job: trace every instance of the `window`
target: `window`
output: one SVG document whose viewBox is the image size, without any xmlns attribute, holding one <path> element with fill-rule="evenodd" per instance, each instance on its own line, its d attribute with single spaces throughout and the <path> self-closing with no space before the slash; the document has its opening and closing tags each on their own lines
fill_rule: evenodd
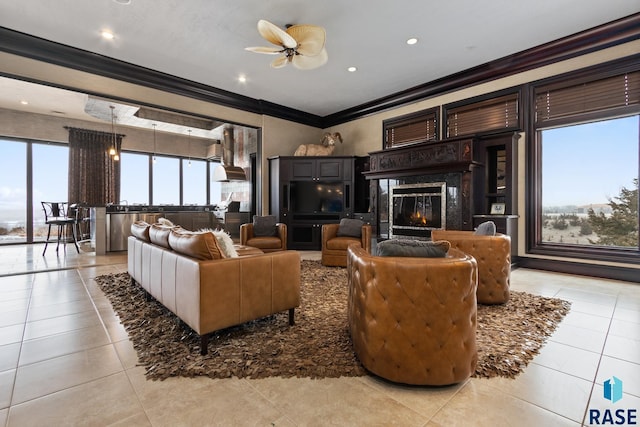
<svg viewBox="0 0 640 427">
<path fill-rule="evenodd" d="M 5 140 L 0 140 L 0 180 L 0 243 L 25 243 L 27 238 L 26 231 L 27 220 L 26 213 L 27 192 L 26 181 L 26 164 L 27 160 L 26 153 L 27 143 Z"/>
<path fill-rule="evenodd" d="M 123 201 L 127 201 L 128 204 L 140 204 L 145 205 L 149 204 L 149 155 L 145 154 L 138 154 L 123 152 L 121 155 L 121 187 L 120 194 Z"/>
<path fill-rule="evenodd" d="M 542 219 L 540 242 L 547 243 L 593 246 L 609 246 L 638 248 L 637 226 L 638 222 L 637 197 L 638 158 L 640 115 L 550 129 L 540 131 L 539 136 L 542 155 Z M 635 191 L 635 209 L 613 209 L 609 202 L 618 202 L 623 189 Z M 629 222 L 635 224 L 635 233 L 625 225 Z"/>
<path fill-rule="evenodd" d="M 483 97 L 479 100 L 470 103 L 466 99 L 464 104 L 457 103 L 445 106 L 446 116 L 446 134 L 448 138 L 460 136 L 493 133 L 520 129 L 519 106 L 519 92 L 503 94 L 491 94 Z"/>
<path fill-rule="evenodd" d="M 189 159 L 188 161 L 183 160 L 183 205 L 205 205 L 207 196 L 207 174 L 206 161 Z"/>
<path fill-rule="evenodd" d="M 438 129 L 439 115 L 439 107 L 430 109 L 400 117 L 384 121 L 383 124 L 385 140 L 383 148 L 389 148 L 408 144 L 432 141 L 437 140 L 439 135 Z"/>
<path fill-rule="evenodd" d="M 180 205 L 180 159 L 160 156 L 156 156 L 156 161 L 153 165 L 153 180 L 152 203 L 155 205 Z"/>
<path fill-rule="evenodd" d="M 535 139 L 530 156 L 537 166 L 533 170 L 533 201 L 535 215 L 530 226 L 530 249 L 532 253 L 619 261 L 638 260 L 639 250 L 638 180 L 640 173 L 640 71 L 617 68 L 613 65 L 600 70 L 585 71 L 535 87 L 532 96 L 534 112 L 533 123 Z"/>
</svg>

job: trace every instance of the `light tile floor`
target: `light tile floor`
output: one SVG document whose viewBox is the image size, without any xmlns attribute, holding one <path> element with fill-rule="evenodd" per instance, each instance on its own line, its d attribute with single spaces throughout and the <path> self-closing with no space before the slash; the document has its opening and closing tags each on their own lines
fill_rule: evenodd
<svg viewBox="0 0 640 427">
<path fill-rule="evenodd" d="M 126 271 L 126 254 L 98 256 L 88 253 L 77 254 L 71 246 L 58 257 L 51 247 L 43 258 L 41 245 L 0 246 L 0 425 L 11 426 L 113 425 L 118 426 L 236 426 L 253 425 L 276 426 L 392 426 L 564 426 L 589 425 L 589 409 L 640 409 L 640 284 L 521 269 L 512 271 L 512 288 L 548 296 L 556 296 L 573 301 L 571 311 L 533 362 L 515 379 L 472 379 L 451 387 L 410 387 L 392 384 L 373 377 L 312 380 L 308 379 L 214 380 L 203 378 L 147 381 L 126 333 L 110 305 L 93 280 L 97 275 Z M 603 381 L 614 376 L 623 380 L 624 398 L 614 404 L 603 398 Z M 317 259 L 317 253 L 302 253 L 305 258 Z"/>
</svg>

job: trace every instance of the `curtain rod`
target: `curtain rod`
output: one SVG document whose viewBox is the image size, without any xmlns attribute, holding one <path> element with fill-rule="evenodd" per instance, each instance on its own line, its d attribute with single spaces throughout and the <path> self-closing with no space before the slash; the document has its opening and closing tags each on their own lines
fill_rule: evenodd
<svg viewBox="0 0 640 427">
<path fill-rule="evenodd" d="M 100 131 L 96 130 L 79 128 L 67 126 L 63 126 L 66 130 L 72 131 L 70 130 L 88 133 L 92 133 L 98 135 L 103 135 L 110 136 L 114 134 L 111 132 Z M 127 135 L 123 134 L 116 133 L 116 136 L 123 138 Z"/>
</svg>

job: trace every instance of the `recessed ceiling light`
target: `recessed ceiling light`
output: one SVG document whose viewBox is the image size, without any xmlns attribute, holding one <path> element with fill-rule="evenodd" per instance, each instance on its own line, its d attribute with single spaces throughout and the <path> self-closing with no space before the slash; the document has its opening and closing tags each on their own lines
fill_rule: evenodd
<svg viewBox="0 0 640 427">
<path fill-rule="evenodd" d="M 109 30 L 104 30 L 101 32 L 101 36 L 105 39 L 110 40 L 114 39 L 114 34 Z"/>
<path fill-rule="evenodd" d="M 416 38 L 410 38 L 408 39 L 407 39 L 406 43 L 409 45 L 413 45 L 417 43 L 418 41 L 418 39 Z"/>
<path fill-rule="evenodd" d="M 350 72 L 354 72 L 357 71 L 357 68 L 353 66 L 350 67 L 349 66 L 347 70 Z"/>
<path fill-rule="evenodd" d="M 29 103 L 29 102 L 25 100 L 21 100 L 20 103 L 23 105 L 28 105 Z"/>
<path fill-rule="evenodd" d="M 246 83 L 247 79 L 245 75 L 239 75 L 237 79 L 238 81 L 238 82 L 242 83 Z"/>
</svg>

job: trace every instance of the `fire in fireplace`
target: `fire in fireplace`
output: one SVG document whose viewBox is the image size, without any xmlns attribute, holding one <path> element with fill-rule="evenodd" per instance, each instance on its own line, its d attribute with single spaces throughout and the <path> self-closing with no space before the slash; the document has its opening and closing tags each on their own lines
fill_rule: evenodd
<svg viewBox="0 0 640 427">
<path fill-rule="evenodd" d="M 444 229 L 446 225 L 446 182 L 441 182 L 399 185 L 391 188 L 392 210 L 390 229 L 390 237 L 395 236 L 430 237 L 432 229 Z"/>
</svg>

